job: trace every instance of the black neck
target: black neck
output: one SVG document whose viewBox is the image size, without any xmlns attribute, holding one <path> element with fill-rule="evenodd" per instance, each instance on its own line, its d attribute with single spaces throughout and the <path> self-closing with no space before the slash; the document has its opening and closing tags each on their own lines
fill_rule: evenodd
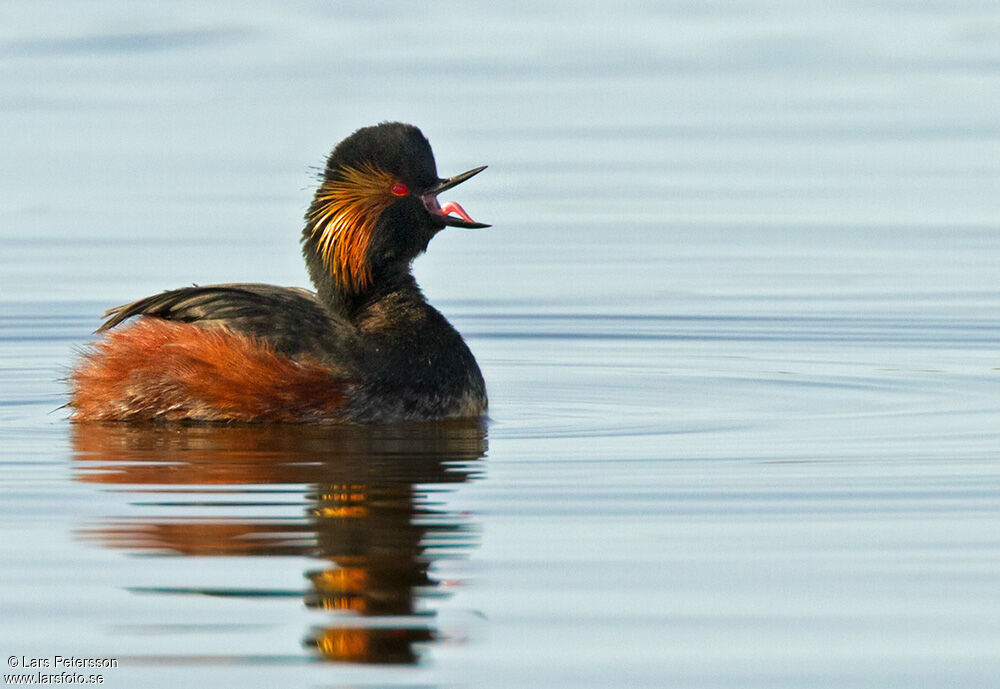
<svg viewBox="0 0 1000 689">
<path fill-rule="evenodd" d="M 304 252 L 308 269 L 318 297 L 330 311 L 350 321 L 354 321 L 360 313 L 387 296 L 404 293 L 416 301 L 426 301 L 407 264 L 376 270 L 369 286 L 360 291 L 346 288 L 326 266 L 307 238 L 304 247 Z"/>
</svg>

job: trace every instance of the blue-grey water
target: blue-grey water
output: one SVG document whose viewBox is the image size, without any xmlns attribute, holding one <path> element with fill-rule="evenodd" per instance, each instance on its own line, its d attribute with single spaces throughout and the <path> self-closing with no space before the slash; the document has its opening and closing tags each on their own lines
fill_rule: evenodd
<svg viewBox="0 0 1000 689">
<path fill-rule="evenodd" d="M 1000 682 L 1000 12 L 994 2 L 639 2 L 373 4 L 369 3 L 116 3 L 7 2 L 0 11 L 0 518 L 0 658 L 113 657 L 121 666 L 101 672 L 110 687 L 996 687 Z M 229 281 L 306 285 L 297 239 L 318 166 L 334 143 L 356 128 L 389 118 L 414 122 L 430 137 L 444 175 L 488 163 L 490 170 L 452 193 L 488 230 L 443 232 L 414 267 L 426 294 L 462 330 L 488 378 L 490 422 L 346 429 L 74 426 L 66 421 L 64 375 L 106 308 L 170 287 Z"/>
</svg>

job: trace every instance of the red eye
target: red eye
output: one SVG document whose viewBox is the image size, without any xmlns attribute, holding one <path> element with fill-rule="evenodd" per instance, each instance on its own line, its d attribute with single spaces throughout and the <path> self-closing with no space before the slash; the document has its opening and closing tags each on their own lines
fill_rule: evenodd
<svg viewBox="0 0 1000 689">
<path fill-rule="evenodd" d="M 406 196 L 409 192 L 408 188 L 405 184 L 399 183 L 395 183 L 391 188 L 391 192 L 396 196 Z"/>
</svg>

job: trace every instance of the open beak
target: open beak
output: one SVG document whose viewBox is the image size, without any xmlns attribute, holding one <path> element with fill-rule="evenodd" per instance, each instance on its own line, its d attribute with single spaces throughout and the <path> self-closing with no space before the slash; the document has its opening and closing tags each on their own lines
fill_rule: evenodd
<svg viewBox="0 0 1000 689">
<path fill-rule="evenodd" d="M 484 170 L 488 166 L 482 166 L 449 178 L 440 180 L 437 184 L 428 190 L 421 196 L 426 209 L 446 226 L 474 229 L 490 227 L 490 225 L 474 221 L 462 207 L 457 202 L 447 202 L 442 206 L 437 199 L 438 194 L 454 187 Z"/>
</svg>

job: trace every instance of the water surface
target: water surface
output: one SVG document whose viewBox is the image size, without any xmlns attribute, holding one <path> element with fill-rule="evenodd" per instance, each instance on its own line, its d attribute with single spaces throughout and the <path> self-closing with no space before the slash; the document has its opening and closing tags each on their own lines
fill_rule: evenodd
<svg viewBox="0 0 1000 689">
<path fill-rule="evenodd" d="M 3 477 L 0 649 L 10 654 L 114 656 L 122 666 L 105 674 L 106 686 L 333 687 L 992 687 L 1000 673 L 1000 286 L 1000 16 L 990 3 L 655 2 L 374 7 L 362 3 L 129 7 L 99 0 L 75 6 L 9 3 L 0 26 L 0 394 L 0 473 Z M 338 429 L 73 426 L 66 421 L 63 374 L 108 307 L 170 287 L 240 280 L 305 285 L 297 239 L 318 166 L 331 145 L 355 128 L 385 119 L 413 121 L 430 136 L 442 174 L 491 165 L 454 195 L 489 231 L 442 233 L 414 268 L 428 296 L 466 336 L 486 375 L 492 405 L 488 423 Z"/>
</svg>

